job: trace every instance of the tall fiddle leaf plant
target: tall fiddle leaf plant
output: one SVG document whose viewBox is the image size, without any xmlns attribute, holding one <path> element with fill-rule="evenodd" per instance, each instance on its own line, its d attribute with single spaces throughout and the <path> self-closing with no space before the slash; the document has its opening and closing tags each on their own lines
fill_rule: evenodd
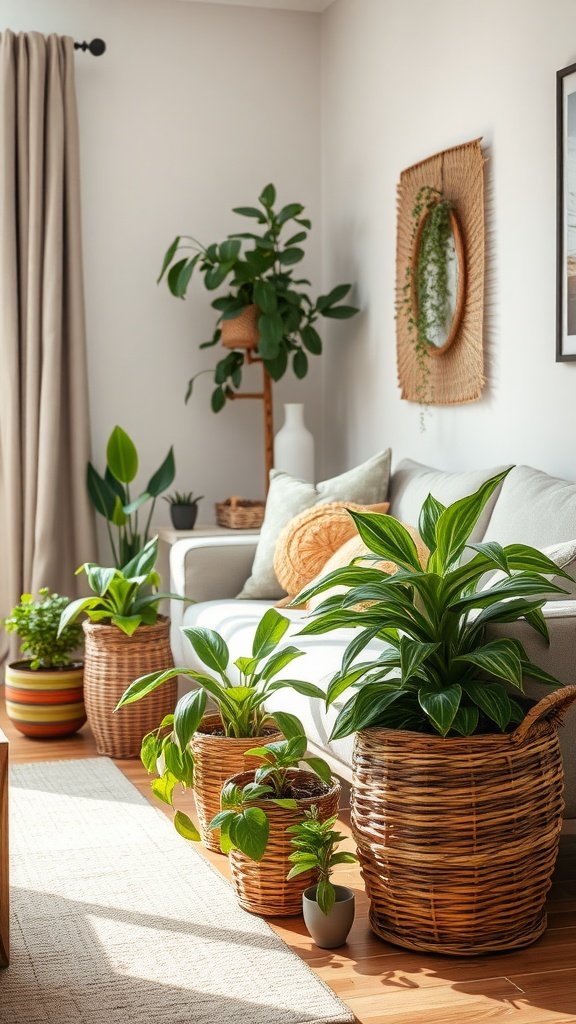
<svg viewBox="0 0 576 1024">
<path fill-rule="evenodd" d="M 105 518 L 114 561 L 118 570 L 136 556 L 148 543 L 151 522 L 157 498 L 171 486 L 175 476 L 175 464 L 173 450 L 171 446 L 161 465 L 151 477 L 144 490 L 134 499 L 129 488 L 137 476 L 139 465 L 138 453 L 134 442 L 120 426 L 115 426 L 107 442 L 105 474 L 101 476 L 90 461 L 87 466 L 87 486 L 90 499 L 97 512 Z M 143 527 L 139 523 L 140 511 L 148 502 L 150 506 Z"/>
</svg>

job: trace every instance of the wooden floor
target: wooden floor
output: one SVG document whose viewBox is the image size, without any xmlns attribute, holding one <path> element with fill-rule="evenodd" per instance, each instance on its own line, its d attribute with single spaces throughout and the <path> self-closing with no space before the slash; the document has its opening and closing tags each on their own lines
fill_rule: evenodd
<svg viewBox="0 0 576 1024">
<path fill-rule="evenodd" d="M 576 1021 L 576 835 L 562 836 L 561 852 L 549 904 L 548 930 L 543 938 L 531 948 L 515 953 L 464 959 L 410 953 L 382 942 L 370 932 L 367 922 L 367 903 L 358 869 L 341 869 L 338 880 L 353 887 L 357 895 L 357 916 L 347 945 L 334 952 L 319 950 L 307 936 L 301 918 L 270 921 L 273 928 L 353 1010 L 360 1024 L 471 1024 L 502 1019 L 507 1024 L 543 1024 Z M 0 705 L 0 727 L 9 738 L 12 763 L 95 756 L 94 742 L 86 726 L 77 736 L 61 741 L 28 740 L 14 730 Z M 149 797 L 149 781 L 139 761 L 118 761 L 118 766 L 143 794 Z M 227 860 L 203 850 L 204 855 L 226 875 Z"/>
</svg>

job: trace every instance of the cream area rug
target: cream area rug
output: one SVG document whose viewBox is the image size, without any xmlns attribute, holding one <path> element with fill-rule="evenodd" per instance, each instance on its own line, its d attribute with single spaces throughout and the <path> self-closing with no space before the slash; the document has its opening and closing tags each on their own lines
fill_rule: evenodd
<svg viewBox="0 0 576 1024">
<path fill-rule="evenodd" d="M 22 764 L 12 768 L 10 794 L 11 840 L 11 965 L 0 972 L 0 1024 L 345 1024 L 355 1017 L 262 920 L 239 909 L 231 886 L 185 841 L 178 836 L 167 818 L 152 806 L 107 758 Z"/>
</svg>

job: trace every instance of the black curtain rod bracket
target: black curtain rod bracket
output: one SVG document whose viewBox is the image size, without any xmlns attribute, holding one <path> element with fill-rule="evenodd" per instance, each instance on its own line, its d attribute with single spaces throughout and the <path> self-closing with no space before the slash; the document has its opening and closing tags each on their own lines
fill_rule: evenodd
<svg viewBox="0 0 576 1024">
<path fill-rule="evenodd" d="M 94 56 L 101 56 L 106 51 L 106 43 L 101 39 L 97 38 L 88 43 L 87 41 L 80 42 L 74 42 L 74 49 L 85 51 L 83 52 L 89 51 Z"/>
</svg>

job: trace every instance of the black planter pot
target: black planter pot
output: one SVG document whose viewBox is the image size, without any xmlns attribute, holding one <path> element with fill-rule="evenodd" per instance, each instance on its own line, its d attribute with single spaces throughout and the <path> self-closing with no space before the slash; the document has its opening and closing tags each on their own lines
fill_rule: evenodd
<svg viewBox="0 0 576 1024">
<path fill-rule="evenodd" d="M 197 504 L 184 505 L 178 504 L 170 504 L 170 512 L 172 523 L 175 529 L 184 530 L 189 530 L 193 529 L 197 518 L 198 508 Z"/>
</svg>

